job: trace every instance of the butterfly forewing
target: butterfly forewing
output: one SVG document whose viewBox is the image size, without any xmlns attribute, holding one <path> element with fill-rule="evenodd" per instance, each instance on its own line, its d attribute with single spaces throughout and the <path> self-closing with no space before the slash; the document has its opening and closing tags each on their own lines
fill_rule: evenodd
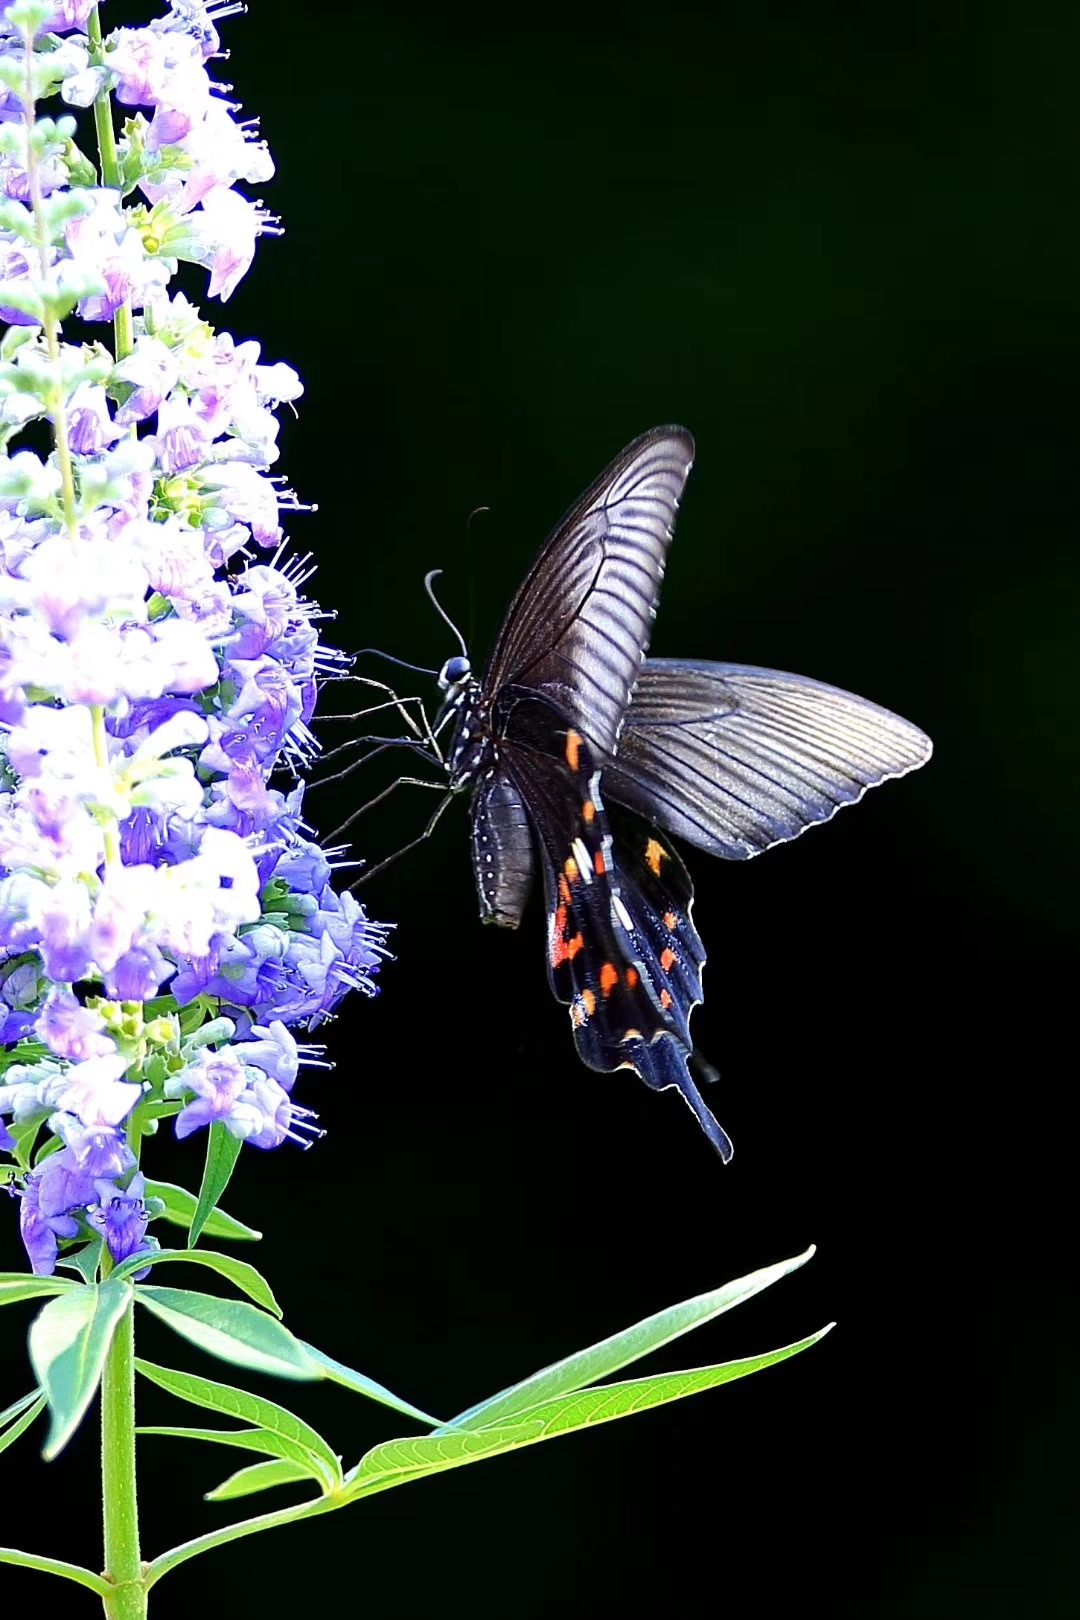
<svg viewBox="0 0 1080 1620">
<path fill-rule="evenodd" d="M 655 428 L 626 448 L 556 527 L 512 602 L 483 684 L 489 694 L 510 683 L 542 690 L 606 760 L 614 751 L 650 634 L 674 519 L 694 454 L 693 438 L 682 427 Z"/>
<path fill-rule="evenodd" d="M 604 771 L 607 795 L 677 835 L 723 858 L 743 859 L 796 836 L 862 797 L 869 787 L 917 768 L 929 758 L 932 746 L 925 734 L 902 718 L 841 689 L 792 674 L 745 665 L 647 659 L 633 697 L 615 761 Z"/>
</svg>

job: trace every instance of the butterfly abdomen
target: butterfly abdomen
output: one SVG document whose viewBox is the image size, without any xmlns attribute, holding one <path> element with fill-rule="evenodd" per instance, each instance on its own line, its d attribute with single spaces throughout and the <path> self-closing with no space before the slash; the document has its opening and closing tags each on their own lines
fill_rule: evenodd
<svg viewBox="0 0 1080 1620">
<path fill-rule="evenodd" d="M 518 927 L 531 886 L 534 861 L 531 825 L 520 794 L 507 776 L 497 765 L 492 765 L 485 773 L 477 787 L 472 816 L 472 857 L 482 920 L 506 927 Z"/>
</svg>

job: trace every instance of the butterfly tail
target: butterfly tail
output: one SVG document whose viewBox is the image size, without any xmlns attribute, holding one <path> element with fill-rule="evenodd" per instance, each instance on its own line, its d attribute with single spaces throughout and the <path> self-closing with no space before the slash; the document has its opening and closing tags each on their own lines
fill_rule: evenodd
<svg viewBox="0 0 1080 1620">
<path fill-rule="evenodd" d="M 729 1137 L 706 1104 L 689 1071 L 690 1053 L 672 1036 L 662 1034 L 650 1043 L 632 1043 L 631 1063 L 646 1084 L 655 1090 L 676 1089 L 695 1116 L 705 1134 L 724 1162 L 728 1163 L 733 1155 L 733 1146 Z M 706 1078 L 716 1078 L 715 1071 L 694 1053 L 692 1060 L 704 1069 Z"/>
</svg>

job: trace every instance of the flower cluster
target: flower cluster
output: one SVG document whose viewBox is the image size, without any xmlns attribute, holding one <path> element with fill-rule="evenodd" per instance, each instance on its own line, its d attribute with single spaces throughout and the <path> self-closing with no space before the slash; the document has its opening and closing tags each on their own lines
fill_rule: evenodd
<svg viewBox="0 0 1080 1620">
<path fill-rule="evenodd" d="M 290 1099 L 303 1050 L 288 1026 L 315 1027 L 350 988 L 371 992 L 387 931 L 332 885 L 330 862 L 304 823 L 298 774 L 317 750 L 310 727 L 319 681 L 341 669 L 341 656 L 320 645 L 317 608 L 304 596 L 305 566 L 285 561 L 280 510 L 295 501 L 268 472 L 277 457 L 275 408 L 302 392 L 289 366 L 261 364 L 259 345 L 216 333 L 169 283 L 183 259 L 210 270 L 210 293 L 226 299 L 250 264 L 256 237 L 273 223 L 233 186 L 269 178 L 272 160 L 206 72 L 219 40 L 203 0 L 173 0 L 167 17 L 102 38 L 89 0 L 0 2 L 0 315 L 9 325 L 0 345 L 0 985 L 0 1144 L 20 1169 L 23 1236 L 35 1270 L 51 1271 L 61 1242 L 103 1236 L 115 1261 L 144 1248 L 148 1207 L 136 1151 L 141 1137 L 172 1115 L 178 1136 L 213 1123 L 262 1148 L 304 1138 L 312 1117 Z M 57 92 L 70 108 L 94 108 L 99 145 L 97 166 L 79 148 L 77 117 L 38 118 L 36 103 Z M 115 138 L 109 97 L 133 110 Z M 292 792 L 268 785 L 278 765 L 291 769 Z M 81 342 L 68 341 L 62 323 L 84 322 Z M 92 328 L 110 321 L 111 344 Z"/>
</svg>

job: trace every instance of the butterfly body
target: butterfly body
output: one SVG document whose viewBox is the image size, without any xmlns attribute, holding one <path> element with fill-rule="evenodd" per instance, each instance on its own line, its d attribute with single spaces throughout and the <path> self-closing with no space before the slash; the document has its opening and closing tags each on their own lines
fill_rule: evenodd
<svg viewBox="0 0 1080 1620">
<path fill-rule="evenodd" d="M 691 917 L 693 888 L 668 832 L 722 857 L 742 859 L 796 836 L 881 780 L 913 770 L 930 756 L 930 741 L 907 721 L 834 687 L 754 666 L 645 658 L 677 506 L 693 456 L 693 441 L 685 428 L 657 428 L 628 446 L 556 527 L 513 600 L 482 682 L 464 656 L 449 660 L 439 677 L 445 700 L 437 726 L 456 720 L 447 760 L 452 791 L 472 790 L 471 836 L 474 871 L 482 918 L 510 928 L 519 924 L 539 864 L 548 919 L 547 972 L 554 996 L 568 1005 L 578 1056 L 595 1071 L 632 1068 L 653 1089 L 677 1088 L 725 1160 L 732 1146 L 691 1079 L 690 1014 L 701 999 L 704 950 Z"/>
</svg>

